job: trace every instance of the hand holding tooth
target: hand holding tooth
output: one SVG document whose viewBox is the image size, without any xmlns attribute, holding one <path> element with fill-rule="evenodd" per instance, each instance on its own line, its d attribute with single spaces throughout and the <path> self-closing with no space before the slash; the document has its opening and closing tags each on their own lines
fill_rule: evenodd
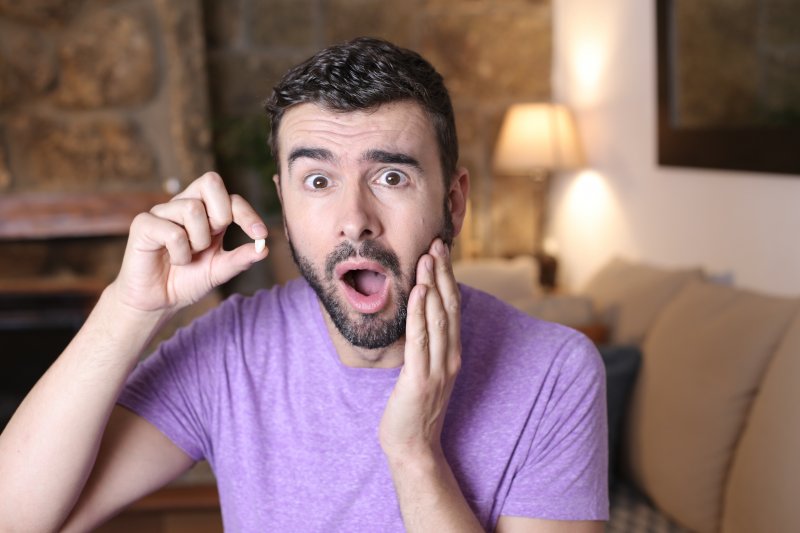
<svg viewBox="0 0 800 533">
<path fill-rule="evenodd" d="M 198 300 L 212 289 L 227 281 L 266 256 L 265 243 L 267 228 L 257 213 L 241 196 L 229 194 L 220 176 L 210 172 L 197 179 L 184 190 L 166 203 L 155 206 L 147 213 L 141 213 L 133 221 L 121 270 L 111 287 L 120 301 L 135 309 L 143 311 L 156 311 L 179 308 Z M 255 249 L 248 244 L 229 251 L 223 250 L 222 241 L 226 228 L 233 223 L 239 225 L 251 239 L 256 240 Z"/>
</svg>

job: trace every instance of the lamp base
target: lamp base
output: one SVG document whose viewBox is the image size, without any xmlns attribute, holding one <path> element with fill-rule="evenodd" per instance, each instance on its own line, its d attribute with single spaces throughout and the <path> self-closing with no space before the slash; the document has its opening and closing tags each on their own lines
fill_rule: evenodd
<svg viewBox="0 0 800 533">
<path fill-rule="evenodd" d="M 539 265 L 539 284 L 547 291 L 552 291 L 556 289 L 558 262 L 557 258 L 542 251 L 540 251 L 533 254 Z"/>
</svg>

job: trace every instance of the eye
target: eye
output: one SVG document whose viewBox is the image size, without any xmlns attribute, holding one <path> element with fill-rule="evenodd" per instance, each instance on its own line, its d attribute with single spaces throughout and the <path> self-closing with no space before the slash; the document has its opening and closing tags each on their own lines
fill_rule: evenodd
<svg viewBox="0 0 800 533">
<path fill-rule="evenodd" d="M 326 176 L 318 174 L 314 174 L 305 178 L 304 183 L 306 186 L 314 190 L 319 190 L 326 189 L 330 184 L 330 180 Z"/>
<path fill-rule="evenodd" d="M 402 185 L 407 181 L 407 177 L 402 173 L 396 170 L 388 170 L 379 175 L 378 181 L 386 185 L 394 187 Z"/>
</svg>

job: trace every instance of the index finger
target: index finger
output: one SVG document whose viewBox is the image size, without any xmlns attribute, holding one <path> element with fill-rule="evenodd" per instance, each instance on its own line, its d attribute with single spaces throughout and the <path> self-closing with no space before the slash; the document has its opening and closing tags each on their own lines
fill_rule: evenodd
<svg viewBox="0 0 800 533">
<path fill-rule="evenodd" d="M 240 195 L 234 194 L 230 196 L 230 202 L 233 222 L 240 226 L 247 235 L 254 240 L 263 239 L 267 238 L 267 229 L 265 224 L 253 207 Z"/>
<path fill-rule="evenodd" d="M 223 232 L 233 222 L 240 226 L 245 233 L 254 240 L 265 239 L 267 235 L 266 225 L 258 214 L 244 198 L 236 194 L 229 194 L 221 177 L 216 172 L 208 172 L 193 182 L 183 191 L 173 198 L 178 199 L 189 198 L 201 200 L 205 207 L 212 235 L 217 235 Z"/>
<path fill-rule="evenodd" d="M 409 296 L 408 307 L 408 313 L 406 323 L 406 337 L 404 355 L 404 367 L 410 375 L 416 378 L 426 378 L 430 370 L 430 363 L 428 351 L 429 340 L 426 321 L 425 304 L 428 287 L 422 283 L 414 286 Z"/>
<path fill-rule="evenodd" d="M 447 247 L 438 237 L 431 246 L 431 251 L 435 261 L 434 270 L 435 282 L 448 318 L 448 349 L 450 357 L 456 349 L 460 355 L 460 292 L 453 273 L 449 251 Z"/>
</svg>

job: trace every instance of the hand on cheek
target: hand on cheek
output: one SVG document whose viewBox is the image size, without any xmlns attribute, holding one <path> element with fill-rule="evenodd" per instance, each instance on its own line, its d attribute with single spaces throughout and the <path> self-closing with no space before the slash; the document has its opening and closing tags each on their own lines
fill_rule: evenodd
<svg viewBox="0 0 800 533">
<path fill-rule="evenodd" d="M 461 350 L 460 341 L 460 299 L 457 285 L 453 276 L 446 247 L 436 238 L 428 253 L 420 258 L 417 269 L 417 284 L 412 291 L 409 299 L 405 349 L 405 363 L 385 410 L 380 429 L 380 438 L 384 453 L 391 459 L 406 460 L 425 457 L 441 458 L 440 438 L 445 414 L 456 376 L 460 367 Z"/>
</svg>

